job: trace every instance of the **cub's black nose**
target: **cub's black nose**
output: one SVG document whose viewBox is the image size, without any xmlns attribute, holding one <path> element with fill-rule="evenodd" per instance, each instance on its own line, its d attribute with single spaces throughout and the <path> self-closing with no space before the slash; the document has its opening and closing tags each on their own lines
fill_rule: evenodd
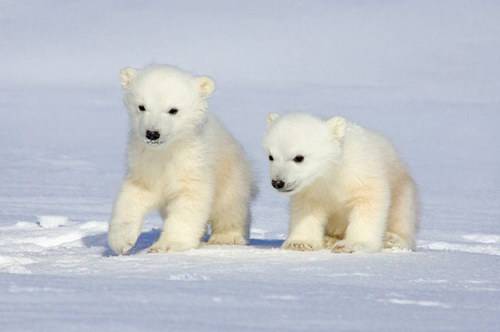
<svg viewBox="0 0 500 332">
<path fill-rule="evenodd" d="M 285 185 L 284 181 L 280 180 L 272 180 L 272 186 L 276 189 L 282 189 Z"/>
<path fill-rule="evenodd" d="M 146 138 L 152 141 L 154 141 L 160 138 L 160 133 L 157 131 L 153 131 L 147 130 L 146 133 Z"/>
</svg>

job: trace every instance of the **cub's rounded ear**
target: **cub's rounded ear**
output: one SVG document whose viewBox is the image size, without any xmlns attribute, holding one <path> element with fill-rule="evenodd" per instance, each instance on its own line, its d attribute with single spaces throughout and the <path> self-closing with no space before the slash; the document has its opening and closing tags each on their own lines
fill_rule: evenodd
<svg viewBox="0 0 500 332">
<path fill-rule="evenodd" d="M 269 113 L 267 116 L 267 123 L 269 127 L 275 120 L 279 118 L 280 115 L 277 113 Z"/>
<path fill-rule="evenodd" d="M 137 70 L 133 68 L 129 67 L 128 67 L 121 69 L 120 74 L 121 84 L 124 89 L 128 88 L 130 84 L 135 78 L 137 75 Z"/>
<path fill-rule="evenodd" d="M 347 126 L 347 121 L 345 118 L 341 117 L 333 117 L 326 121 L 327 124 L 333 134 L 334 137 L 339 140 L 343 138 L 344 137 Z"/>
<path fill-rule="evenodd" d="M 198 85 L 200 93 L 202 97 L 208 97 L 214 92 L 215 88 L 215 82 L 210 78 L 206 76 L 201 76 L 203 77 L 197 77 L 196 80 L 196 84 Z"/>
</svg>

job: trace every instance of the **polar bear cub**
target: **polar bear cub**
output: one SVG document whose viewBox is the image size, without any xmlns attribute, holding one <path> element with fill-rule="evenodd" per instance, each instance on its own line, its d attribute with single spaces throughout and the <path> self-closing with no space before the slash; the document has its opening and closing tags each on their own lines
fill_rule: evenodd
<svg viewBox="0 0 500 332">
<path fill-rule="evenodd" d="M 126 68 L 121 71 L 121 81 L 124 91 L 124 101 L 129 114 L 131 128 L 128 146 L 128 171 L 115 203 L 108 233 L 108 244 L 115 253 L 124 254 L 135 244 L 140 233 L 145 215 L 152 210 L 158 210 L 164 221 L 162 233 L 156 243 L 149 249 L 153 252 L 180 251 L 197 247 L 210 222 L 211 229 L 210 244 L 245 244 L 248 236 L 249 222 L 249 204 L 252 194 L 252 180 L 250 167 L 243 150 L 237 142 L 215 117 L 207 112 L 207 99 L 214 90 L 214 83 L 209 77 L 197 77 L 173 67 L 161 65 L 153 65 L 140 70 Z"/>
<path fill-rule="evenodd" d="M 306 114 L 292 114 L 281 116 L 273 113 L 268 116 L 268 131 L 263 142 L 269 157 L 272 186 L 280 192 L 291 196 L 290 210 L 291 218 L 288 237 L 282 246 L 287 249 L 300 250 L 316 250 L 326 247 L 331 248 L 336 252 L 353 252 L 357 251 L 374 252 L 386 247 L 414 250 L 417 221 L 417 194 L 414 182 L 389 141 L 380 135 L 347 121 L 339 116 L 325 121 Z"/>
</svg>

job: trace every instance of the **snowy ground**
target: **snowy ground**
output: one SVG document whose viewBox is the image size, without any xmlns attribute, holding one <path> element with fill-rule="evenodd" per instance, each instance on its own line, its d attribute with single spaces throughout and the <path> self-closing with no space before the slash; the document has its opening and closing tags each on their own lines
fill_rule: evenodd
<svg viewBox="0 0 500 332">
<path fill-rule="evenodd" d="M 136 2 L 39 2 L 1 1 L 0 6 L 0 324 L 1 331 L 235 331 L 437 330 L 496 331 L 500 322 L 500 48 L 500 6 L 493 1 L 291 1 L 214 2 L 185 1 L 174 6 Z M 212 246 L 175 254 L 146 254 L 145 250 L 158 235 L 161 222 L 152 214 L 132 255 L 121 257 L 111 256 L 106 246 L 106 230 L 112 202 L 124 171 L 127 118 L 121 103 L 117 72 L 125 65 L 141 66 L 152 61 L 171 63 L 215 78 L 219 88 L 209 105 L 245 146 L 254 164 L 261 193 L 253 206 L 254 219 L 251 246 L 233 248 Z M 278 249 L 287 231 L 287 201 L 271 190 L 266 171 L 266 158 L 260 147 L 267 112 L 305 111 L 324 116 L 340 114 L 391 137 L 410 166 L 420 187 L 423 207 L 418 249 L 415 253 L 386 252 L 378 254 L 335 255 L 327 251 L 308 253 L 285 252 Z"/>
</svg>

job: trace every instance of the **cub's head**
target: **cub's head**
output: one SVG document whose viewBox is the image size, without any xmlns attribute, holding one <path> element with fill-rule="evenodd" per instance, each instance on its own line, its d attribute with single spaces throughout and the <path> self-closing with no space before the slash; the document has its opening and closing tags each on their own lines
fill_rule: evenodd
<svg viewBox="0 0 500 332">
<path fill-rule="evenodd" d="M 130 115 L 132 135 L 149 147 L 163 147 L 187 134 L 191 133 L 206 121 L 207 98 L 211 95 L 215 88 L 214 82 L 209 77 L 195 77 L 188 73 L 173 67 L 161 65 L 153 65 L 140 70 L 131 68 L 125 68 L 120 71 L 121 83 L 124 90 L 124 101 Z"/>
<path fill-rule="evenodd" d="M 264 139 L 264 147 L 268 154 L 272 186 L 280 192 L 291 194 L 297 193 L 309 185 L 322 175 L 329 166 L 339 160 L 341 153 L 341 145 L 346 127 L 346 120 L 340 117 L 335 117 L 326 121 L 317 118 L 306 114 L 290 114 L 282 116 L 272 113 L 268 115 L 268 131 Z"/>
</svg>

